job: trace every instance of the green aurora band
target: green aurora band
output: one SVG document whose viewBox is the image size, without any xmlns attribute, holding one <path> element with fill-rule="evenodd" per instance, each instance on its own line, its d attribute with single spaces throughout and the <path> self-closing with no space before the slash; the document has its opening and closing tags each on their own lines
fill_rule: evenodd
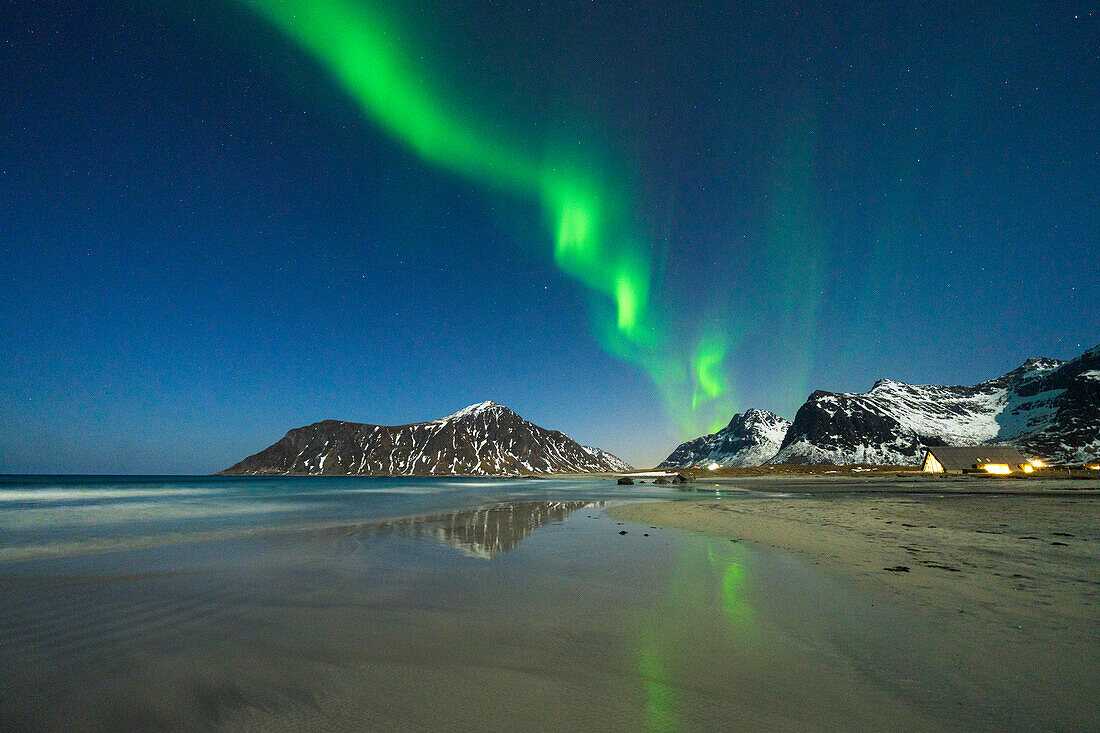
<svg viewBox="0 0 1100 733">
<path fill-rule="evenodd" d="M 427 162 L 485 186 L 538 202 L 543 210 L 557 266 L 600 296 L 593 313 L 597 336 L 605 351 L 638 367 L 655 383 L 669 412 L 684 432 L 712 431 L 725 424 L 733 408 L 723 368 L 729 345 L 721 335 L 705 334 L 693 349 L 674 344 L 665 318 L 651 300 L 652 265 L 649 247 L 634 232 L 636 226 L 629 215 L 630 201 L 596 169 L 572 157 L 527 153 L 487 132 L 493 126 L 480 125 L 449 106 L 413 64 L 414 55 L 400 45 L 396 29 L 372 6 L 347 0 L 240 0 L 322 63 L 376 125 Z M 614 305 L 608 317 L 602 317 L 607 301 Z"/>
</svg>

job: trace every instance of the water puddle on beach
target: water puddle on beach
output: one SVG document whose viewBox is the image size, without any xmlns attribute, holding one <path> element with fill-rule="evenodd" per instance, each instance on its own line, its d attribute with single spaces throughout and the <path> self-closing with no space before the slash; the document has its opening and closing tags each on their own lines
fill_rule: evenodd
<svg viewBox="0 0 1100 733">
<path fill-rule="evenodd" d="M 860 662 L 877 643 L 870 635 L 845 636 L 840 616 L 865 605 L 805 566 L 721 539 L 615 522 L 598 502 L 530 501 L 483 509 L 369 523 L 277 530 L 243 537 L 0 564 L 0 729 L 461 730 L 571 730 L 944 729 L 934 710 L 918 709 L 904 683 L 899 650 L 872 673 Z"/>
</svg>

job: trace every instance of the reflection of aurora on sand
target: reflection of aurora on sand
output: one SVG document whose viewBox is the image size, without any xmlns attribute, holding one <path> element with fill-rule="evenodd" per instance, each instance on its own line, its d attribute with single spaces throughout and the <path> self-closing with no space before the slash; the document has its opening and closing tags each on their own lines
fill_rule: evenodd
<svg viewBox="0 0 1100 733">
<path fill-rule="evenodd" d="M 651 731 L 678 731 L 684 702 L 680 699 L 678 659 L 688 658 L 679 647 L 696 643 L 693 636 L 694 626 L 699 618 L 717 608 L 721 610 L 729 639 L 751 637 L 753 633 L 753 611 L 747 599 L 745 571 L 741 547 L 719 538 L 702 537 L 702 544 L 686 543 L 680 561 L 680 570 L 672 576 L 674 581 L 660 600 L 662 607 L 648 615 L 649 624 L 638 629 L 639 641 L 636 656 L 637 672 L 646 701 L 646 715 Z M 669 628 L 660 624 L 658 619 L 678 618 L 684 628 Z"/>
<path fill-rule="evenodd" d="M 694 346 L 685 347 L 670 320 L 670 313 L 653 302 L 652 246 L 639 232 L 629 187 L 622 174 L 609 172 L 610 166 L 593 166 L 592 157 L 577 153 L 575 139 L 568 146 L 543 143 L 545 149 L 522 150 L 515 141 L 523 136 L 502 134 L 498 119 L 492 125 L 465 112 L 441 92 L 451 86 L 441 75 L 430 76 L 414 62 L 418 55 L 399 41 L 395 26 L 369 3 L 354 3 L 349 0 L 242 0 L 320 61 L 376 125 L 428 163 L 459 174 L 483 186 L 540 204 L 557 266 L 597 294 L 592 312 L 596 335 L 606 351 L 642 369 L 658 388 L 669 412 L 685 431 L 713 430 L 725 424 L 733 410 L 724 365 L 731 344 L 721 328 L 696 334 Z"/>
</svg>

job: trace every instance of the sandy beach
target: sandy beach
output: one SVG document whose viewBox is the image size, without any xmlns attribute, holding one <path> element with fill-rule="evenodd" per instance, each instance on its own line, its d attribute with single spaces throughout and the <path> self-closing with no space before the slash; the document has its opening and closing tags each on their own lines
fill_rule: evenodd
<svg viewBox="0 0 1100 733">
<path fill-rule="evenodd" d="M 1077 731 L 1091 728 L 1099 716 L 1097 494 L 1032 482 L 910 483 L 896 477 L 829 476 L 700 481 L 696 491 L 589 479 L 508 482 L 475 480 L 248 478 L 57 479 L 10 482 L 0 506 L 0 595 L 0 730 L 33 730 L 724 730 Z"/>
<path fill-rule="evenodd" d="M 921 641 L 931 654 L 957 667 L 959 705 L 966 705 L 968 696 L 999 696 L 1023 705 L 1033 717 L 1053 729 L 1087 729 L 1097 721 L 1100 679 L 1100 501 L 1095 482 L 879 481 L 852 482 L 811 477 L 720 482 L 700 487 L 698 500 L 631 504 L 613 509 L 614 517 L 662 528 L 678 528 L 795 554 L 834 577 L 893 606 L 912 610 L 928 620 L 935 633 Z M 776 492 L 765 496 L 745 495 L 749 492 Z"/>
</svg>

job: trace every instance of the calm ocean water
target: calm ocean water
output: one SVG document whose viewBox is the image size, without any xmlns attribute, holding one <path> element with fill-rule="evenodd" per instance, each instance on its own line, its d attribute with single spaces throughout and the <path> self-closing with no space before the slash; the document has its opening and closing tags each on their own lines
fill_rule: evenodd
<svg viewBox="0 0 1100 733">
<path fill-rule="evenodd" d="M 684 492 L 655 485 L 618 486 L 614 480 L 518 480 L 461 478 L 318 477 L 127 476 L 0 476 L 0 562 L 110 549 L 120 546 L 246 531 L 368 521 L 467 509 L 503 502 L 593 500 L 636 498 L 683 498 Z"/>
</svg>

